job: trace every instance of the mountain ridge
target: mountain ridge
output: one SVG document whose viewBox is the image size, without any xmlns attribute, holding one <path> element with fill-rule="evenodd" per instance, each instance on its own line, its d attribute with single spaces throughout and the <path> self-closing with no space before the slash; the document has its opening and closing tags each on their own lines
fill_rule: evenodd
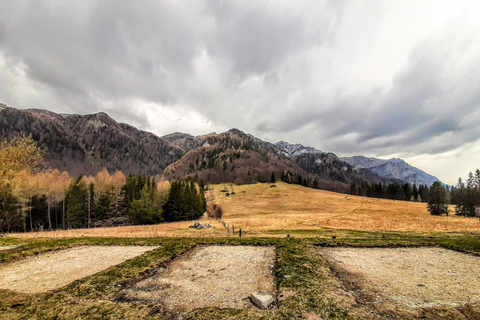
<svg viewBox="0 0 480 320">
<path fill-rule="evenodd" d="M 388 184 L 399 180 L 394 176 L 385 176 L 366 167 L 352 165 L 330 152 L 324 152 L 314 148 L 282 141 L 275 143 L 268 142 L 235 128 L 219 134 L 213 133 L 196 136 L 186 133 L 176 132 L 159 137 L 150 132 L 140 130 L 128 124 L 119 123 L 104 112 L 84 115 L 72 114 L 60 114 L 42 109 L 17 109 L 5 106 L 0 109 L 0 138 L 8 138 L 20 133 L 31 134 L 34 139 L 47 147 L 46 161 L 54 168 L 76 175 L 82 174 L 93 175 L 105 168 L 111 172 L 118 170 L 128 174 L 162 175 L 169 180 L 194 175 L 210 182 L 227 182 L 250 183 L 257 181 L 270 181 L 272 175 L 279 179 L 286 171 L 303 178 L 304 183 L 312 185 L 314 179 L 340 182 L 344 184 L 379 183 Z"/>
<path fill-rule="evenodd" d="M 436 181 L 441 181 L 436 177 L 429 174 L 424 171 L 409 164 L 404 160 L 400 158 L 382 159 L 371 157 L 355 156 L 353 157 L 341 157 L 342 160 L 350 164 L 356 168 L 366 168 L 386 178 L 393 179 L 399 179 L 412 184 L 421 185 L 421 184 L 429 186 Z"/>
</svg>

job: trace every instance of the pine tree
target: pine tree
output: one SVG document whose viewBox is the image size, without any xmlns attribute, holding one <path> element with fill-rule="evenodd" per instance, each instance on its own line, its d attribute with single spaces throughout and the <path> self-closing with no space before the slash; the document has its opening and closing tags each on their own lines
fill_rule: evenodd
<svg viewBox="0 0 480 320">
<path fill-rule="evenodd" d="M 206 209 L 206 201 L 203 189 L 199 187 L 199 191 L 193 179 L 188 180 L 178 180 L 172 182 L 168 198 L 163 208 L 163 216 L 166 221 L 172 221 L 191 220 L 196 219 L 204 213 Z"/>
<path fill-rule="evenodd" d="M 83 180 L 83 176 L 79 176 L 75 181 L 71 183 L 67 192 L 65 201 L 66 203 L 66 220 L 68 228 L 83 228 L 87 226 L 87 214 L 88 216 L 86 205 L 87 201 L 87 186 Z"/>
<path fill-rule="evenodd" d="M 456 204 L 455 211 L 456 215 L 474 217 L 476 212 L 476 207 L 480 205 L 480 189 L 477 185 L 477 171 L 474 176 L 471 171 L 465 184 L 460 177 L 454 190 L 452 190 L 452 203 Z M 480 177 L 480 172 L 478 174 Z"/>
<path fill-rule="evenodd" d="M 151 183 L 148 183 L 144 185 L 140 194 L 140 198 L 132 201 L 130 211 L 129 220 L 134 224 L 150 224 L 159 223 L 163 221 L 162 216 L 162 211 L 160 206 L 156 201 L 156 186 Z"/>
<path fill-rule="evenodd" d="M 418 190 L 416 184 L 413 184 L 412 191 L 412 195 L 416 200 L 418 197 Z"/>
<path fill-rule="evenodd" d="M 431 185 L 429 192 L 429 200 L 427 206 L 427 208 L 431 215 L 440 215 L 444 214 L 448 215 L 447 195 L 445 189 L 438 180 Z"/>
</svg>

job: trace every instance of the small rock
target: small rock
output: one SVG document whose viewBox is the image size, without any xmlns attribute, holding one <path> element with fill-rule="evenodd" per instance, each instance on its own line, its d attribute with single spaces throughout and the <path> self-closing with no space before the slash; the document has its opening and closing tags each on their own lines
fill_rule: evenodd
<svg viewBox="0 0 480 320">
<path fill-rule="evenodd" d="M 261 309 L 265 309 L 274 301 L 272 295 L 267 294 L 263 294 L 259 292 L 254 292 L 256 293 L 252 293 L 250 297 L 252 301 L 255 305 Z"/>
</svg>

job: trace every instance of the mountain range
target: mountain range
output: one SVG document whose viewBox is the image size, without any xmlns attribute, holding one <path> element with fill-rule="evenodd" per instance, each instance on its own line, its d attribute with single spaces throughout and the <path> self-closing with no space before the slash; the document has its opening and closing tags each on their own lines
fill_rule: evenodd
<svg viewBox="0 0 480 320">
<path fill-rule="evenodd" d="M 361 156 L 355 156 L 353 157 L 341 157 L 340 159 L 352 165 L 357 169 L 364 168 L 368 169 L 388 179 L 399 179 L 409 183 L 418 185 L 423 184 L 429 186 L 440 179 L 408 164 L 403 159 L 393 158 L 386 160 L 374 158 L 369 158 Z"/>
<path fill-rule="evenodd" d="M 32 135 L 33 139 L 47 148 L 45 159 L 49 166 L 76 176 L 81 174 L 94 175 L 105 168 L 110 172 L 121 171 L 125 174 L 131 173 L 162 176 L 168 179 L 182 178 L 188 176 L 197 176 L 207 182 L 215 183 L 222 182 L 246 183 L 270 181 L 273 174 L 278 179 L 286 172 L 299 178 L 307 185 L 312 185 L 316 179 L 323 187 L 333 189 L 333 185 L 341 185 L 345 189 L 352 183 L 402 183 L 431 184 L 435 178 L 399 159 L 384 160 L 364 157 L 340 158 L 334 154 L 298 144 L 292 144 L 282 141 L 274 144 L 264 141 L 235 128 L 219 134 L 215 133 L 199 136 L 178 132 L 159 137 L 152 133 L 140 130 L 127 124 L 119 123 L 102 112 L 96 114 L 82 115 L 57 114 L 47 110 L 35 109 L 22 110 L 0 105 L 0 140 L 20 134 Z"/>
</svg>

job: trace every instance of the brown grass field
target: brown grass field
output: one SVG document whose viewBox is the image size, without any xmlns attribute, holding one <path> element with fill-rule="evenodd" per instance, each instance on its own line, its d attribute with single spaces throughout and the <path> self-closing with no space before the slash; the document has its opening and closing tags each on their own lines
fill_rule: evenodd
<svg viewBox="0 0 480 320">
<path fill-rule="evenodd" d="M 271 184 L 234 185 L 224 184 L 211 186 L 211 190 L 207 191 L 207 199 L 221 205 L 224 210 L 223 220 L 226 224 L 235 226 L 236 231 L 241 228 L 244 236 L 285 236 L 285 233 L 305 230 L 338 229 L 369 231 L 404 231 L 427 232 L 463 232 L 480 233 L 479 219 L 453 216 L 453 206 L 450 216 L 430 216 L 425 203 L 387 200 L 354 196 L 307 188 L 297 185 L 291 185 L 279 182 L 273 188 Z M 223 237 L 231 235 L 218 221 L 204 218 L 206 222 L 212 224 L 214 228 L 198 230 L 188 228 L 193 222 L 166 223 L 157 225 L 108 228 L 85 229 L 19 234 L 10 234 L 11 237 L 31 238 L 40 237 L 60 238 L 81 237 L 195 237 L 202 236 Z M 233 187 L 235 194 L 227 197 L 223 189 L 231 192 Z"/>
</svg>

